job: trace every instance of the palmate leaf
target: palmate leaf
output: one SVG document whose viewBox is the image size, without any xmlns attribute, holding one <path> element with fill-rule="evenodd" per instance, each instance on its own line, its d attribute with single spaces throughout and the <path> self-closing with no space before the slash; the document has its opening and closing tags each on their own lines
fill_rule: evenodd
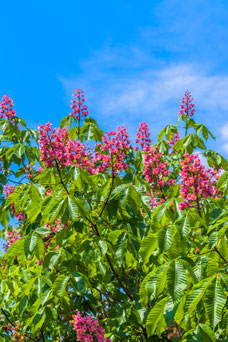
<svg viewBox="0 0 228 342">
<path fill-rule="evenodd" d="M 154 251 L 158 246 L 158 241 L 157 234 L 153 234 L 155 233 L 152 231 L 150 231 L 148 235 L 142 240 L 141 246 L 139 250 L 139 253 L 142 259 L 144 264 L 146 264 L 149 260 L 150 257 Z"/>
<path fill-rule="evenodd" d="M 186 215 L 182 217 L 177 220 L 174 224 L 177 229 L 179 232 L 182 238 L 186 238 L 188 236 L 190 227 L 190 220 L 188 215 Z"/>
<path fill-rule="evenodd" d="M 152 336 L 156 330 L 156 329 L 158 326 L 159 325 L 163 325 L 164 328 L 162 329 L 159 326 L 159 335 L 161 335 L 161 334 L 163 329 L 163 331 L 167 328 L 166 327 L 164 316 L 164 311 L 168 297 L 165 297 L 154 305 L 149 314 L 146 322 L 146 326 L 148 335 L 148 337 Z"/>
<path fill-rule="evenodd" d="M 186 302 L 185 308 L 187 313 L 190 314 L 195 311 L 198 304 L 203 298 L 207 289 L 209 286 L 213 281 L 215 277 L 213 275 L 212 277 L 204 279 L 193 287 L 188 296 Z"/>
<path fill-rule="evenodd" d="M 78 216 L 78 206 L 76 202 L 74 197 L 72 196 L 68 196 L 66 200 L 67 200 L 67 205 L 69 216 L 71 220 L 75 220 Z"/>
<path fill-rule="evenodd" d="M 161 251 L 161 252 L 166 251 L 170 248 L 173 240 L 171 228 L 166 226 L 159 231 L 158 236 L 158 241 L 159 247 Z"/>
<path fill-rule="evenodd" d="M 222 319 L 223 309 L 224 307 L 226 302 L 226 298 L 222 284 L 221 285 L 221 280 L 219 275 L 217 275 L 213 282 L 210 284 L 207 290 L 206 294 L 205 301 L 204 301 L 207 314 L 209 318 L 211 324 L 213 328 L 214 329 L 221 320 Z"/>
<path fill-rule="evenodd" d="M 214 332 L 208 325 L 204 324 L 199 324 L 199 328 L 200 328 L 203 334 L 205 342 L 215 342 L 217 340 L 216 336 Z"/>
<path fill-rule="evenodd" d="M 150 300 L 151 300 L 157 296 L 158 296 L 163 292 L 166 282 L 166 277 L 170 262 L 165 265 L 163 265 L 147 275 L 141 284 L 139 293 L 141 302 L 145 304 Z"/>
<path fill-rule="evenodd" d="M 81 142 L 84 138 L 87 141 L 93 139 L 91 140 L 98 141 L 102 141 L 103 134 L 104 134 L 102 130 L 98 128 L 97 124 L 95 120 L 90 118 L 86 118 L 84 124 L 81 128 L 80 133 L 80 138 Z"/>
<path fill-rule="evenodd" d="M 64 292 L 68 282 L 70 278 L 70 277 L 64 274 L 60 274 L 56 280 L 55 281 L 53 285 L 52 291 L 54 296 L 58 296 L 60 297 L 64 295 Z"/>
<path fill-rule="evenodd" d="M 208 257 L 204 255 L 198 257 L 195 263 L 195 266 L 193 270 L 196 277 L 198 281 L 200 281 L 204 278 L 206 277 L 206 273 L 208 265 Z"/>
<path fill-rule="evenodd" d="M 168 289 L 174 301 L 174 302 L 178 302 L 181 298 L 183 294 L 183 290 L 184 290 L 188 283 L 186 273 L 186 271 L 182 264 L 177 260 L 173 260 L 170 264 L 168 269 L 167 276 L 167 281 Z"/>
<path fill-rule="evenodd" d="M 27 257 L 33 254 L 34 251 L 37 244 L 37 240 L 38 240 L 37 236 L 34 232 L 33 234 L 30 235 L 30 234 L 25 237 L 24 242 L 24 248 L 25 254 Z"/>
</svg>

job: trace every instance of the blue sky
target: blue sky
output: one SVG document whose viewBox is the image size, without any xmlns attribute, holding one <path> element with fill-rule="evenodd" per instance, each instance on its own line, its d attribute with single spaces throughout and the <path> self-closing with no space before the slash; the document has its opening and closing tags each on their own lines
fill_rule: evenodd
<svg viewBox="0 0 228 342">
<path fill-rule="evenodd" d="M 83 88 L 86 92 L 90 116 L 94 117 L 105 130 L 113 129 L 122 123 L 127 126 L 132 138 L 140 120 L 146 120 L 149 124 L 154 137 L 164 125 L 176 121 L 179 109 L 179 100 L 186 89 L 190 89 L 196 103 L 196 120 L 207 124 L 213 131 L 217 138 L 213 148 L 228 155 L 228 65 L 227 61 L 228 51 L 227 37 L 228 33 L 228 1 L 194 0 L 179 1 L 171 0 L 157 1 L 145 0 L 140 2 L 135 0 L 97 1 L 75 1 L 12 0 L 2 2 L 0 18 L 1 38 L 1 51 L 0 55 L 1 71 L 0 96 L 6 93 L 13 97 L 18 115 L 22 116 L 35 129 L 39 123 L 50 121 L 57 126 L 61 118 L 69 113 L 71 94 L 75 88 Z"/>
<path fill-rule="evenodd" d="M 81 88 L 85 90 L 88 101 L 89 114 L 96 119 L 104 130 L 112 130 L 121 124 L 126 124 L 133 139 L 139 122 L 144 120 L 149 123 L 152 135 L 156 137 L 159 131 L 167 124 L 171 122 L 175 123 L 179 112 L 179 101 L 186 89 L 191 90 L 196 104 L 195 119 L 207 125 L 217 137 L 216 142 L 209 145 L 228 157 L 228 42 L 228 2 L 219 0 L 164 1 L 146 0 L 139 1 L 133 0 L 99 1 L 19 0 L 1 1 L 0 24 L 1 35 L 0 62 L 1 67 L 0 88 L 0 97 L 7 93 L 13 98 L 18 115 L 24 118 L 32 128 L 37 128 L 39 123 L 44 123 L 50 120 L 54 125 L 58 125 L 61 118 L 69 113 L 71 96 L 74 88 Z"/>
</svg>

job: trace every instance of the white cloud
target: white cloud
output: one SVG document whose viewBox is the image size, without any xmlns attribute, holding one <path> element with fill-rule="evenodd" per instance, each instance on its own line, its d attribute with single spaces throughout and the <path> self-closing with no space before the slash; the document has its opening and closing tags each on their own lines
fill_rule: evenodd
<svg viewBox="0 0 228 342">
<path fill-rule="evenodd" d="M 226 143 L 222 146 L 222 147 L 224 151 L 228 154 L 228 142 Z"/>
<path fill-rule="evenodd" d="M 225 139 L 228 139 L 228 123 L 224 125 L 221 130 L 222 137 Z"/>
<path fill-rule="evenodd" d="M 212 74 L 208 68 L 202 65 L 186 63 L 172 63 L 166 66 L 160 61 L 140 50 L 137 46 L 130 45 L 124 48 L 113 48 L 109 46 L 100 51 L 95 52 L 90 59 L 84 60 L 81 64 L 81 73 L 77 76 L 68 78 L 62 76 L 58 77 L 66 92 L 68 104 L 74 88 L 81 88 L 85 89 L 88 102 L 89 114 L 96 119 L 103 129 L 110 130 L 121 124 L 126 125 L 132 138 L 134 136 L 139 122 L 144 120 L 148 122 L 154 138 L 165 125 L 176 122 L 178 116 L 180 99 L 188 88 L 192 93 L 196 106 L 195 118 L 197 122 L 203 122 L 216 136 L 220 135 L 217 145 L 222 145 L 224 151 L 228 153 L 228 147 L 224 147 L 221 137 L 221 126 L 227 122 L 226 117 L 228 110 L 228 75 Z M 223 133 L 228 137 L 228 126 L 226 134 L 224 125 Z M 215 148 L 214 144 L 210 148 Z"/>
<path fill-rule="evenodd" d="M 220 131 L 221 134 L 222 142 L 222 148 L 224 152 L 228 154 L 228 123 L 226 123 L 226 125 L 225 123 L 221 129 L 221 133 Z"/>
</svg>

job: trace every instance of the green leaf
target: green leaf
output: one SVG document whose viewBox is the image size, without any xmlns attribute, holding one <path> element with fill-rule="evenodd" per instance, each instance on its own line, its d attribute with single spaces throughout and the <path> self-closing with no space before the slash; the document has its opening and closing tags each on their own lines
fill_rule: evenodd
<svg viewBox="0 0 228 342">
<path fill-rule="evenodd" d="M 178 219 L 174 224 L 175 226 L 178 230 L 182 238 L 186 238 L 188 236 L 190 227 L 190 222 L 189 217 L 186 213 L 186 215 Z"/>
<path fill-rule="evenodd" d="M 93 139 L 91 140 L 98 141 L 102 141 L 103 133 L 103 131 L 99 129 L 95 121 L 96 120 L 90 119 L 90 122 L 89 120 L 85 120 L 85 124 L 84 125 L 81 129 L 80 134 L 80 138 L 81 140 L 84 139 L 87 141 Z"/>
<path fill-rule="evenodd" d="M 171 227 L 165 227 L 161 229 L 158 234 L 158 241 L 159 247 L 162 252 L 165 251 L 167 251 L 171 246 L 172 242 L 172 238 Z"/>
<path fill-rule="evenodd" d="M 37 235 L 35 233 L 31 233 L 33 234 L 30 234 L 25 237 L 24 244 L 24 248 L 25 254 L 27 257 L 33 254 L 34 251 L 37 244 Z"/>
<path fill-rule="evenodd" d="M 68 282 L 69 280 L 69 276 L 64 275 L 66 274 L 62 274 L 58 276 L 58 277 L 55 281 L 53 285 L 52 292 L 53 290 L 53 295 L 56 296 L 60 297 L 63 296 Z"/>
<path fill-rule="evenodd" d="M 163 316 L 166 303 L 168 299 L 168 297 L 165 297 L 154 305 L 149 314 L 146 322 L 146 326 L 148 335 L 148 337 L 152 336 L 155 332 L 158 324 L 160 320 L 163 320 L 164 322 L 164 316 Z"/>
<path fill-rule="evenodd" d="M 155 250 L 158 246 L 158 235 L 156 234 L 152 231 L 150 231 L 148 235 L 142 240 L 141 245 L 139 252 L 144 263 L 145 264 L 148 262 L 150 257 Z"/>
<path fill-rule="evenodd" d="M 209 278 L 204 279 L 193 287 L 188 296 L 186 302 L 186 310 L 188 313 L 189 314 L 195 311 L 198 304 L 203 298 L 207 289 L 214 279 L 214 276 Z"/>
<path fill-rule="evenodd" d="M 67 198 L 67 205 L 70 219 L 73 220 L 75 220 L 78 216 L 78 206 L 76 201 L 74 197 L 70 196 L 68 197 Z"/>
<path fill-rule="evenodd" d="M 186 287 L 188 283 L 185 269 L 181 263 L 177 260 L 173 260 L 170 264 L 167 274 L 167 283 L 169 291 L 172 297 L 174 302 L 179 302 L 183 294 L 183 292 Z"/>
<path fill-rule="evenodd" d="M 217 340 L 215 335 L 213 331 L 208 325 L 204 324 L 201 324 L 200 322 L 199 326 L 202 331 L 206 334 L 209 339 L 209 341 L 216 342 L 216 340 Z"/>
<path fill-rule="evenodd" d="M 222 287 L 220 277 L 218 274 L 215 279 L 209 286 L 206 293 L 205 302 L 206 311 L 208 315 L 210 322 L 211 326 L 212 324 L 213 329 L 220 323 L 222 319 L 223 309 L 225 305 L 226 301 L 226 296 Z"/>
</svg>

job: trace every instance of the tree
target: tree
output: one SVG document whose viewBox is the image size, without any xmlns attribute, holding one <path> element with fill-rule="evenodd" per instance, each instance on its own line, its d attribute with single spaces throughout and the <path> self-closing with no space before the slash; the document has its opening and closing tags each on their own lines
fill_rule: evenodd
<svg viewBox="0 0 228 342">
<path fill-rule="evenodd" d="M 120 127 L 115 131 L 104 133 L 99 129 L 95 120 L 89 118 L 83 90 L 76 90 L 72 104 L 72 112 L 62 120 L 59 128 L 52 130 L 50 122 L 36 130 L 27 128 L 25 122 L 17 116 L 11 99 L 5 95 L 1 103 L 0 120 L 0 169 L 1 201 L 0 220 L 2 227 L 1 236 L 6 240 L 5 251 L 1 258 L 0 296 L 1 320 L 0 341 L 167 341 L 225 341 L 228 335 L 227 287 L 228 283 L 227 202 L 228 180 L 228 163 L 220 154 L 206 149 L 205 140 L 213 136 L 203 124 L 197 124 L 193 119 L 195 108 L 189 91 L 181 100 L 181 109 L 177 125 L 168 125 L 159 133 L 157 143 L 152 147 L 148 124 L 140 122 L 135 142 L 138 147 L 132 148 L 126 127 Z M 199 156 L 199 151 L 205 157 L 209 166 L 205 166 Z M 180 121 L 184 131 L 184 137 L 178 131 Z"/>
</svg>

